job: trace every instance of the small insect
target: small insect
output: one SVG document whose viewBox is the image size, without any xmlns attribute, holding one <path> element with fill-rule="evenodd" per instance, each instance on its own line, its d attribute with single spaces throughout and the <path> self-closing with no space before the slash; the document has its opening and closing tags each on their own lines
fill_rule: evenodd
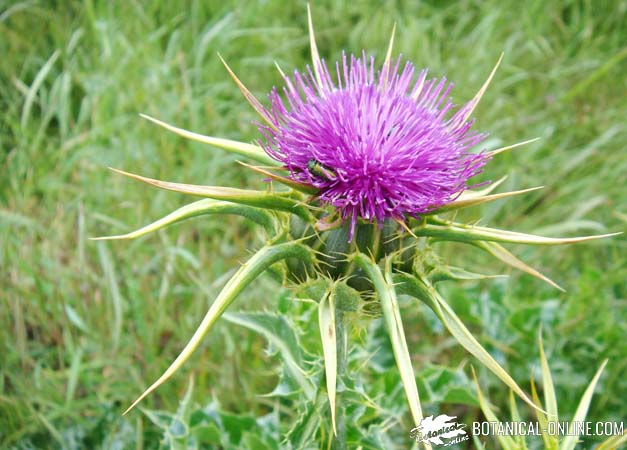
<svg viewBox="0 0 627 450">
<path fill-rule="evenodd" d="M 314 159 L 308 160 L 307 167 L 309 172 L 313 177 L 318 179 L 322 181 L 326 181 L 328 182 L 337 180 L 337 175 L 332 169 L 318 161 Z"/>
</svg>

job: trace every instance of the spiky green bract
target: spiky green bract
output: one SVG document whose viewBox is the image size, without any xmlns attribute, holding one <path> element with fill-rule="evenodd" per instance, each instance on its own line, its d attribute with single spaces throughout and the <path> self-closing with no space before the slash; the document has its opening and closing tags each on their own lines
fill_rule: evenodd
<svg viewBox="0 0 627 450">
<path fill-rule="evenodd" d="M 530 405 L 535 407 L 534 403 L 512 378 L 481 345 L 437 291 L 427 280 L 407 274 L 396 274 L 393 279 L 398 286 L 398 291 L 407 294 L 425 302 L 436 314 L 455 339 L 470 353 L 474 356 L 487 368 L 491 371 L 519 396 Z"/>
<path fill-rule="evenodd" d="M 532 397 L 535 405 L 534 410 L 537 417 L 544 446 L 544 450 L 574 450 L 579 437 L 573 424 L 585 421 L 588 409 L 596 386 L 607 363 L 606 359 L 601 365 L 588 385 L 580 401 L 569 428 L 568 434 L 562 438 L 550 431 L 549 422 L 558 422 L 557 403 L 551 372 L 545 354 L 541 336 L 538 341 L 540 356 L 541 375 L 542 377 L 545 401 L 543 406 L 538 396 L 533 377 L 531 379 L 531 385 Z M 488 422 L 501 422 L 482 392 L 473 368 L 472 372 L 480 407 Z M 506 435 L 497 435 L 496 437 L 503 450 L 524 450 L 528 448 L 523 436 L 513 438 Z M 612 450 L 617 449 L 627 441 L 627 434 L 610 436 L 595 449 Z M 513 395 L 510 390 L 510 408 L 512 421 L 521 421 Z"/>
<path fill-rule="evenodd" d="M 297 242 L 289 242 L 280 244 L 265 246 L 243 265 L 227 283 L 222 290 L 206 314 L 201 323 L 182 351 L 161 377 L 148 388 L 144 392 L 125 412 L 125 414 L 175 373 L 191 355 L 200 344 L 203 338 L 227 308 L 237 297 L 241 291 L 272 265 L 277 262 L 289 257 L 294 257 L 311 262 L 314 258 L 311 250 Z"/>
<path fill-rule="evenodd" d="M 368 277 L 372 282 L 379 299 L 391 342 L 397 366 L 399 370 L 414 423 L 417 427 L 423 418 L 415 376 L 407 343 L 395 290 L 390 260 L 386 261 L 385 276 L 377 264 L 373 262 L 371 258 L 362 253 L 358 253 L 351 256 L 356 265 L 365 271 Z M 430 449 L 430 444 L 424 441 L 425 448 Z"/>
<path fill-rule="evenodd" d="M 276 232 L 275 225 L 275 221 L 270 213 L 265 210 L 244 205 L 210 199 L 203 199 L 184 206 L 176 210 L 162 218 L 137 230 L 121 235 L 108 236 L 93 238 L 91 240 L 111 240 L 132 239 L 140 237 L 168 226 L 194 217 L 205 215 L 232 214 L 242 216 L 263 227 L 269 235 L 273 236 Z"/>
</svg>

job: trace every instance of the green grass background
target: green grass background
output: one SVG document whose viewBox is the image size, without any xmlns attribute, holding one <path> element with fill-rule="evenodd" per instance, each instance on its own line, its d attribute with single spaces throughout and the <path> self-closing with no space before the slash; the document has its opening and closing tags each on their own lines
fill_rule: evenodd
<svg viewBox="0 0 627 450">
<path fill-rule="evenodd" d="M 122 418 L 119 413 L 166 368 L 189 337 L 226 278 L 260 241 L 254 229 L 236 217 L 197 219 L 133 242 L 95 243 L 89 236 L 116 234 L 142 226 L 190 200 L 182 196 L 151 189 L 105 170 L 111 166 L 161 179 L 202 184 L 260 187 L 264 182 L 235 163 L 236 158 L 213 148 L 184 141 L 138 117 L 140 111 L 197 132 L 249 141 L 256 138 L 255 117 L 217 59 L 218 50 L 259 99 L 281 81 L 272 61 L 287 71 L 303 68 L 309 61 L 305 2 L 237 1 L 144 2 L 134 1 L 0 2 L 0 448 L 111 447 L 122 441 L 153 446 L 159 437 L 139 411 Z M 365 2 L 357 1 L 313 1 L 319 51 L 328 61 L 364 49 L 382 59 L 393 23 L 397 23 L 396 51 L 435 74 L 455 81 L 454 99 L 460 103 L 472 97 L 504 50 L 505 59 L 475 115 L 477 129 L 489 131 L 491 148 L 540 136 L 542 141 L 495 157 L 480 179 L 496 179 L 508 174 L 503 190 L 544 185 L 540 192 L 466 212 L 463 217 L 497 227 L 557 236 L 626 230 L 627 61 L 627 1 L 484 1 Z M 538 368 L 537 333 L 541 323 L 564 420 L 573 415 L 579 397 L 604 357 L 610 360 L 593 400 L 591 420 L 624 420 L 627 415 L 626 239 L 621 237 L 560 248 L 514 248 L 517 254 L 567 288 L 564 294 L 528 276 L 513 272 L 508 279 L 446 287 L 443 292 L 480 339 L 525 388 L 532 369 Z M 174 410 L 192 372 L 196 375 L 196 402 L 215 400 L 229 411 L 261 413 L 269 402 L 257 396 L 270 390 L 276 381 L 277 358 L 267 356 L 261 337 L 221 322 L 184 370 L 146 400 L 146 406 Z M 467 370 L 472 360 L 422 311 L 407 307 L 405 323 L 417 371 L 433 363 Z M 511 272 L 465 246 L 441 246 L 440 251 L 460 265 L 490 273 Z M 234 309 L 273 310 L 281 291 L 263 279 L 237 302 Z M 488 373 L 479 372 L 496 405 L 505 405 L 506 391 Z"/>
</svg>

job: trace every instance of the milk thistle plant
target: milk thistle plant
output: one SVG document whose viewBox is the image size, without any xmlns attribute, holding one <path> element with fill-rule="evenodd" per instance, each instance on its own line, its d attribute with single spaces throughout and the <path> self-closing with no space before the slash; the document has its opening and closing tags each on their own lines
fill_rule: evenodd
<svg viewBox="0 0 627 450">
<path fill-rule="evenodd" d="M 477 341 L 435 287 L 442 280 L 480 279 L 486 277 L 449 265 L 434 254 L 430 244 L 436 241 L 454 241 L 473 245 L 505 263 L 558 287 L 555 283 L 511 254 L 502 244 L 564 245 L 610 235 L 569 238 L 548 238 L 454 221 L 456 210 L 526 193 L 538 188 L 493 194 L 501 181 L 481 186 L 471 181 L 489 160 L 502 152 L 535 141 L 529 140 L 494 150 L 474 151 L 487 135 L 473 130 L 472 114 L 496 72 L 500 59 L 474 98 L 458 108 L 448 98 L 453 85 L 445 79 L 428 78 L 427 70 L 417 71 L 410 62 L 392 58 L 394 31 L 382 66 L 376 66 L 373 58 L 343 54 L 340 61 L 330 66 L 319 57 L 309 13 L 309 34 L 313 66 L 289 75 L 282 73 L 284 89 L 270 91 L 268 107 L 254 97 L 223 60 L 226 69 L 259 117 L 260 141 L 251 144 L 196 134 L 146 116 L 151 121 L 179 135 L 232 152 L 259 165 L 244 164 L 270 182 L 267 190 L 247 190 L 229 187 L 191 185 L 156 180 L 114 169 L 119 173 L 163 189 L 204 197 L 133 233 L 97 239 L 125 239 L 138 237 L 185 219 L 201 215 L 234 214 L 243 216 L 265 230 L 265 244 L 233 275 L 212 304 L 193 336 L 169 368 L 127 410 L 131 409 L 174 374 L 190 356 L 236 297 L 260 275 L 268 270 L 298 297 L 316 301 L 323 353 L 326 395 L 333 439 L 337 448 L 346 448 L 346 426 L 338 385 L 345 385 L 349 334 L 347 315 L 358 314 L 366 308 L 383 317 L 414 424 L 419 425 L 423 415 L 397 298 L 403 293 L 426 303 L 459 343 L 516 394 L 535 408 L 533 401 Z M 318 395 L 305 368 L 288 367 L 308 401 L 315 402 Z"/>
</svg>

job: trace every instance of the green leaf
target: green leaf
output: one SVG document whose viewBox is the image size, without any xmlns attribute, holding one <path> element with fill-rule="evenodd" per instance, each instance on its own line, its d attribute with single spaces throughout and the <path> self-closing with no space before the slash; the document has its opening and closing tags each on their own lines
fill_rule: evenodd
<svg viewBox="0 0 627 450">
<path fill-rule="evenodd" d="M 337 343 L 336 328 L 335 305 L 335 297 L 329 293 L 322 298 L 319 304 L 318 311 L 319 326 L 322 344 L 325 368 L 327 392 L 329 400 L 329 404 L 331 412 L 332 424 L 334 435 L 337 435 L 336 420 L 336 399 L 337 377 Z"/>
<path fill-rule="evenodd" d="M 395 290 L 389 260 L 387 262 L 385 278 L 379 266 L 363 254 L 359 253 L 352 257 L 356 265 L 362 268 L 373 283 L 382 308 L 383 314 L 390 338 L 395 358 L 401 377 L 415 425 L 419 425 L 423 418 L 415 376 L 406 340 Z M 425 441 L 425 447 L 430 449 L 430 445 Z"/>
<path fill-rule="evenodd" d="M 436 289 L 425 280 L 406 274 L 399 274 L 394 277 L 395 282 L 401 284 L 400 288 L 403 292 L 422 300 L 430 306 L 456 340 L 470 353 L 474 356 L 487 368 L 492 372 L 521 398 L 534 408 L 538 408 L 512 378 L 481 345 L 446 302 L 439 294 Z"/>
<path fill-rule="evenodd" d="M 263 191 L 248 190 L 226 187 L 193 185 L 169 182 L 157 180 L 126 172 L 119 169 L 109 168 L 115 172 L 137 180 L 163 189 L 186 194 L 221 200 L 262 208 L 285 211 L 295 214 L 307 221 L 311 218 L 310 212 L 302 203 L 283 194 L 279 194 Z"/>
<path fill-rule="evenodd" d="M 150 386 L 123 414 L 127 413 L 143 399 L 168 379 L 184 364 L 201 342 L 203 338 L 227 308 L 247 286 L 263 272 L 273 264 L 288 257 L 295 257 L 307 260 L 312 259 L 311 251 L 298 243 L 291 242 L 277 245 L 263 247 L 239 269 L 227 283 L 209 309 L 198 328 L 182 351 L 161 377 Z"/>
<path fill-rule="evenodd" d="M 176 223 L 195 217 L 203 215 L 222 214 L 233 214 L 243 216 L 264 227 L 270 235 L 274 235 L 275 231 L 273 218 L 268 212 L 261 209 L 249 206 L 235 204 L 228 202 L 210 199 L 203 199 L 184 206 L 176 210 L 164 217 L 152 223 L 130 233 L 119 235 L 91 238 L 91 240 L 111 240 L 132 239 L 140 237 L 170 225 Z"/>
<path fill-rule="evenodd" d="M 233 153 L 238 154 L 267 165 L 279 166 L 281 163 L 271 158 L 260 146 L 236 141 L 208 136 L 196 133 L 176 127 L 144 114 L 140 114 L 140 116 L 182 137 L 206 144 L 214 146 Z"/>
<path fill-rule="evenodd" d="M 573 423 L 578 422 L 582 422 L 585 420 L 592 397 L 597 383 L 608 361 L 607 358 L 600 366 L 587 388 L 579 403 L 570 425 L 569 426 L 569 435 L 565 438 L 560 447 L 560 450 L 574 450 L 575 447 L 578 441 L 579 435 L 575 433 Z"/>
<path fill-rule="evenodd" d="M 232 323 L 245 327 L 258 333 L 265 337 L 269 342 L 279 350 L 287 372 L 291 381 L 295 382 L 302 390 L 310 401 L 315 397 L 315 390 L 304 368 L 304 361 L 300 345 L 293 328 L 284 317 L 278 315 L 265 313 L 225 313 L 223 318 Z"/>
</svg>

